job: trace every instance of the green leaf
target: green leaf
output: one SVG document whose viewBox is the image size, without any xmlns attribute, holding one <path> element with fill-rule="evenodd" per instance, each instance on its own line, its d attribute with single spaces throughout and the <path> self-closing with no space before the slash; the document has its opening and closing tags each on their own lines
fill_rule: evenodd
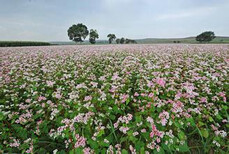
<svg viewBox="0 0 229 154">
<path fill-rule="evenodd" d="M 123 149 L 121 153 L 124 154 L 128 154 L 128 151 L 124 149 Z"/>
<path fill-rule="evenodd" d="M 58 154 L 65 154 L 65 151 L 63 150 L 59 151 L 58 150 Z"/>
<path fill-rule="evenodd" d="M 4 115 L 1 111 L 0 113 L 0 121 L 3 120 L 4 116 Z"/>
<path fill-rule="evenodd" d="M 183 144 L 185 145 L 180 145 L 179 148 L 180 153 L 181 152 L 185 152 L 189 151 L 189 146 L 188 148 L 187 144 Z"/>
<path fill-rule="evenodd" d="M 216 116 L 217 119 L 222 120 L 223 119 L 218 113 Z"/>
<path fill-rule="evenodd" d="M 165 154 L 165 152 L 163 148 L 160 148 L 160 151 L 154 150 L 153 153 L 156 154 Z"/>
<path fill-rule="evenodd" d="M 75 153 L 79 154 L 83 154 L 83 152 L 82 148 L 77 148 L 75 151 Z"/>
<path fill-rule="evenodd" d="M 138 116 L 136 116 L 136 122 L 141 122 L 142 120 L 142 116 L 140 115 Z"/>
<path fill-rule="evenodd" d="M 98 148 L 98 143 L 95 141 L 91 139 L 89 139 L 88 142 L 91 148 L 96 149 Z"/>
<path fill-rule="evenodd" d="M 116 116 L 112 114 L 108 117 L 112 120 L 115 120 Z"/>
<path fill-rule="evenodd" d="M 145 150 L 143 146 L 140 150 L 140 154 L 145 154 Z"/>
<path fill-rule="evenodd" d="M 208 129 L 201 129 L 201 133 L 203 137 L 208 138 L 209 134 L 207 130 Z"/>
<path fill-rule="evenodd" d="M 101 154 L 106 154 L 106 149 L 104 149 L 106 148 L 102 149 Z"/>
<path fill-rule="evenodd" d="M 203 122 L 199 121 L 198 125 L 199 123 L 199 126 L 204 126 L 205 124 Z"/>
<path fill-rule="evenodd" d="M 73 148 L 70 152 L 69 150 L 69 154 L 74 154 L 75 153 Z"/>
<path fill-rule="evenodd" d="M 104 129 L 103 129 L 101 130 L 100 130 L 97 136 L 98 137 L 102 136 L 104 133 Z"/>
<path fill-rule="evenodd" d="M 182 140 L 185 140 L 186 137 L 184 131 L 183 133 L 182 131 L 178 133 L 178 137 Z"/>
<path fill-rule="evenodd" d="M 210 115 L 209 120 L 211 122 L 213 122 L 214 121 L 212 117 Z"/>
<path fill-rule="evenodd" d="M 144 143 L 142 141 L 138 141 L 135 145 L 137 151 L 139 151 L 141 149 L 142 151 L 142 146 L 144 149 Z"/>
</svg>

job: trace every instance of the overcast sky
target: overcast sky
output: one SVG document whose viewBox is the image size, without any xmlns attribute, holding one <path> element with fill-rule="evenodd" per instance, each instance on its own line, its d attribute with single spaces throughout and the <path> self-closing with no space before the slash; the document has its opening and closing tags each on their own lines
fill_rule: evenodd
<svg viewBox="0 0 229 154">
<path fill-rule="evenodd" d="M 204 31 L 210 30 L 215 32 L 216 36 L 229 36 L 229 0 L 0 0 L 0 40 L 22 40 L 45 41 L 68 41 L 67 30 L 72 24 L 83 23 L 90 29 L 97 29 L 101 39 L 107 39 L 106 37 L 108 33 L 114 33 L 118 37 L 123 37 L 135 39 L 144 38 L 170 38 L 194 36 Z"/>
</svg>

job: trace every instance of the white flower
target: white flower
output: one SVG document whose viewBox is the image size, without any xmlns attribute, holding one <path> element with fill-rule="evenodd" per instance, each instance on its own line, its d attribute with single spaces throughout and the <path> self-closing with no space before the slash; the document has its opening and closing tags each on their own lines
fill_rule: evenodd
<svg viewBox="0 0 229 154">
<path fill-rule="evenodd" d="M 104 139 L 105 144 L 106 143 L 108 143 L 110 142 L 106 139 Z"/>
<path fill-rule="evenodd" d="M 53 154 L 56 154 L 58 150 L 59 149 L 55 149 L 53 152 Z"/>
</svg>

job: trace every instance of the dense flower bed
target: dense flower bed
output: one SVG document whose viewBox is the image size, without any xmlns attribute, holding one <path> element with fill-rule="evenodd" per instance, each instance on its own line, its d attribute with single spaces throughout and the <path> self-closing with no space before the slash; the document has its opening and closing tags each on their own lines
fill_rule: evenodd
<svg viewBox="0 0 229 154">
<path fill-rule="evenodd" d="M 0 55 L 0 148 L 2 152 L 17 153 L 119 153 L 172 153 L 176 152 L 209 153 L 227 153 L 229 144 L 227 135 L 228 121 L 229 72 L 229 45 L 107 45 L 105 46 L 76 46 L 9 48 L 0 48 Z"/>
</svg>

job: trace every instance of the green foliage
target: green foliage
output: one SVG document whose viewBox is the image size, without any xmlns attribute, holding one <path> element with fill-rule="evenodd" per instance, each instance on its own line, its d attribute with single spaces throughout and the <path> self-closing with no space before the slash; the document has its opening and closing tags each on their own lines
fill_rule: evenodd
<svg viewBox="0 0 229 154">
<path fill-rule="evenodd" d="M 118 37 L 116 40 L 117 45 L 118 44 L 120 44 L 120 39 Z"/>
<path fill-rule="evenodd" d="M 120 38 L 116 39 L 116 43 L 119 44 L 125 44 L 123 43 L 128 44 L 136 44 L 138 43 L 134 40 L 130 39 L 126 38 L 128 39 L 123 38 L 119 39 Z"/>
<path fill-rule="evenodd" d="M 108 39 L 110 45 L 116 38 L 115 34 L 109 34 L 106 36 L 110 39 Z"/>
<path fill-rule="evenodd" d="M 99 37 L 99 36 L 96 30 L 91 29 L 89 35 L 89 41 L 91 44 L 95 44 L 96 43 L 96 39 L 100 38 Z"/>
<path fill-rule="evenodd" d="M 120 44 L 124 44 L 125 42 L 125 38 L 122 37 L 120 40 Z"/>
<path fill-rule="evenodd" d="M 134 40 L 130 39 L 126 39 L 125 43 L 128 44 L 135 44 L 138 43 Z"/>
<path fill-rule="evenodd" d="M 196 37 L 196 41 L 198 41 L 202 43 L 203 42 L 208 42 L 212 41 L 215 37 L 215 36 L 214 32 L 210 31 L 207 31 L 202 33 Z"/>
<path fill-rule="evenodd" d="M 88 36 L 89 32 L 86 26 L 81 23 L 80 23 L 76 25 L 75 24 L 71 26 L 68 30 L 68 35 L 70 40 L 77 42 L 75 43 L 79 42 L 83 42 L 83 38 L 84 39 Z"/>
</svg>

